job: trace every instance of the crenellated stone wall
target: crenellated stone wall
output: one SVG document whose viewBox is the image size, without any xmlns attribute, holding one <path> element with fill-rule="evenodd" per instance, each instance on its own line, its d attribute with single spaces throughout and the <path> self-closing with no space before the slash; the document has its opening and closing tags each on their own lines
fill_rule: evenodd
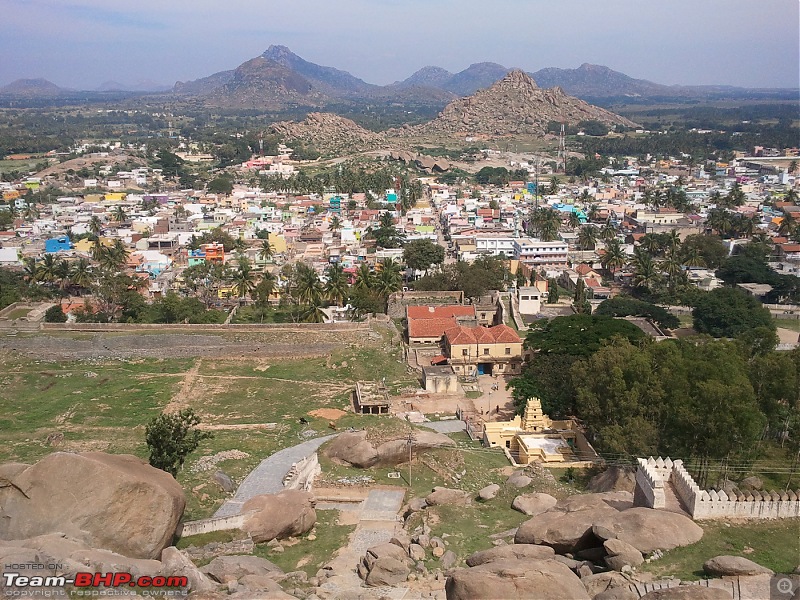
<svg viewBox="0 0 800 600">
<path fill-rule="evenodd" d="M 295 489 L 308 491 L 312 491 L 314 479 L 321 473 L 317 452 L 292 465 L 286 474 L 283 479 L 283 484 L 286 489 Z"/>
<path fill-rule="evenodd" d="M 685 508 L 694 519 L 710 519 L 732 517 L 756 519 L 769 518 L 785 518 L 800 517 L 800 491 L 768 492 L 748 491 L 729 494 L 721 490 L 702 490 L 684 467 L 682 461 L 651 457 L 647 459 L 639 458 L 636 478 L 637 486 L 634 503 L 654 508 L 663 508 L 665 504 L 665 489 L 669 483 Z"/>
</svg>

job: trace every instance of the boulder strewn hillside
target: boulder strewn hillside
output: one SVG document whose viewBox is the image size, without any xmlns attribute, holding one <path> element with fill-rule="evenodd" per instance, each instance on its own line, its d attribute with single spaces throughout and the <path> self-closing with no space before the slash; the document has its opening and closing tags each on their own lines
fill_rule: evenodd
<svg viewBox="0 0 800 600">
<path fill-rule="evenodd" d="M 385 147 L 387 143 L 386 138 L 381 134 L 370 131 L 361 127 L 351 120 L 329 113 L 314 112 L 309 114 L 303 122 L 284 121 L 272 125 L 271 131 L 279 136 L 290 145 L 294 142 L 300 142 L 304 145 L 313 147 L 324 155 L 335 154 L 342 151 L 355 152 Z"/>
<path fill-rule="evenodd" d="M 469 97 L 456 100 L 450 103 L 434 121 L 412 128 L 407 128 L 404 132 L 418 135 L 441 134 L 461 137 L 467 135 L 502 136 L 525 134 L 544 135 L 549 121 L 560 121 L 570 125 L 585 120 L 596 120 L 612 126 L 616 125 L 635 126 L 633 122 L 609 111 L 589 104 L 567 94 L 560 88 L 540 89 L 531 77 L 522 71 L 514 70 L 489 88 L 478 92 Z"/>
</svg>

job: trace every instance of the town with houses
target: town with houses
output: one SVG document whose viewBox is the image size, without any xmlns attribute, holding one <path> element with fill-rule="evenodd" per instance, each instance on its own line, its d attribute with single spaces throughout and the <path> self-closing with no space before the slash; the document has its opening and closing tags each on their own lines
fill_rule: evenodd
<svg viewBox="0 0 800 600">
<path fill-rule="evenodd" d="M 594 65 L 528 72 L 486 62 L 455 73 L 429 66 L 390 86 L 370 85 L 346 72 L 308 62 L 281 45 L 267 51 L 235 68 L 159 91 L 61 89 L 45 80 L 19 80 L 0 89 L 0 595 L 12 597 L 153 596 L 223 599 L 380 600 L 767 600 L 796 598 L 800 589 L 800 174 L 797 90 L 659 85 Z"/>
</svg>

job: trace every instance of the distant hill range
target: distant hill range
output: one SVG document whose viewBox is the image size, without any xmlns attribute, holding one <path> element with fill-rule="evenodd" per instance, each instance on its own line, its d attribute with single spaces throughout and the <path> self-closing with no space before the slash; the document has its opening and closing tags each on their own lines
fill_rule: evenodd
<svg viewBox="0 0 800 600">
<path fill-rule="evenodd" d="M 385 86 L 370 84 L 343 70 L 310 62 L 295 54 L 286 46 L 272 45 L 261 55 L 245 62 L 237 68 L 218 72 L 196 80 L 176 83 L 170 90 L 170 96 L 193 97 L 208 105 L 223 108 L 278 109 L 305 107 L 310 109 L 345 103 L 384 102 L 423 105 L 440 109 L 455 98 L 468 96 L 501 80 L 513 69 L 491 62 L 476 63 L 455 74 L 436 66 L 426 66 L 404 80 Z M 603 66 L 586 63 L 575 69 L 546 68 L 529 74 L 542 88 L 560 87 L 567 94 L 606 105 L 624 99 L 641 100 L 772 97 L 792 100 L 797 90 L 755 89 L 726 86 L 669 86 L 631 77 Z M 44 79 L 21 79 L 0 88 L 0 95 L 33 98 L 42 98 L 75 94 L 75 90 L 65 90 Z M 94 92 L 163 93 L 164 87 L 149 81 L 131 85 L 107 81 Z"/>
<path fill-rule="evenodd" d="M 17 96 L 22 97 L 46 97 L 57 96 L 68 91 L 43 78 L 35 78 L 33 79 L 18 79 L 5 86 L 0 87 L 0 94 Z"/>
</svg>

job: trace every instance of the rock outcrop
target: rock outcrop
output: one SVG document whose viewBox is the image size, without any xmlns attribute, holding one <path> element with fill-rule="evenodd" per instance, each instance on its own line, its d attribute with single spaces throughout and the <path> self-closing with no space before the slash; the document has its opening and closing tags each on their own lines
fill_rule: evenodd
<svg viewBox="0 0 800 600">
<path fill-rule="evenodd" d="M 469 493 L 461 490 L 453 489 L 442 487 L 436 487 L 425 499 L 428 506 L 446 505 L 463 506 L 470 504 L 471 498 Z"/>
<path fill-rule="evenodd" d="M 357 572 L 369 587 L 392 586 L 406 581 L 411 571 L 412 562 L 406 551 L 401 546 L 391 543 L 384 543 L 368 549 L 358 566 Z"/>
<path fill-rule="evenodd" d="M 704 563 L 703 567 L 706 573 L 715 576 L 744 576 L 764 574 L 773 575 L 773 571 L 741 556 L 721 555 L 708 560 Z"/>
<path fill-rule="evenodd" d="M 530 559 L 543 560 L 553 559 L 555 552 L 551 547 L 526 544 L 513 544 L 500 546 L 481 551 L 476 552 L 469 556 L 465 561 L 468 566 L 472 567 L 487 563 L 510 559 L 519 560 L 526 560 Z"/>
<path fill-rule="evenodd" d="M 611 517 L 619 514 L 621 508 L 629 508 L 632 503 L 632 494 L 625 492 L 605 492 L 607 493 L 575 495 L 558 502 L 555 506 L 520 525 L 515 536 L 515 543 L 538 544 L 552 546 L 559 554 L 573 552 L 598 545 L 598 541 L 591 531 L 594 523 L 605 517 Z"/>
<path fill-rule="evenodd" d="M 555 506 L 557 502 L 556 498 L 546 493 L 535 492 L 533 493 L 525 494 L 515 497 L 512 503 L 512 508 L 529 516 L 534 516 L 544 512 Z"/>
<path fill-rule="evenodd" d="M 445 587 L 447 600 L 494 600 L 498 598 L 536 598 L 540 600 L 562 600 L 566 598 L 573 600 L 589 600 L 589 596 L 579 578 L 566 566 L 554 560 L 524 559 L 503 559 L 464 569 L 457 569 L 448 577 Z"/>
<path fill-rule="evenodd" d="M 315 500 L 312 494 L 299 490 L 284 490 L 276 494 L 268 494 L 256 496 L 245 502 L 242 508 L 243 513 L 253 512 L 245 520 L 244 529 L 255 543 L 267 542 L 274 539 L 284 539 L 289 537 L 298 536 L 310 531 L 316 522 L 316 513 L 314 509 Z"/>
<path fill-rule="evenodd" d="M 367 437 L 367 431 L 341 433 L 322 450 L 323 454 L 335 462 L 361 468 L 368 468 L 374 466 L 393 466 L 407 462 L 409 455 L 408 443 L 405 437 L 385 441 L 376 447 Z M 430 431 L 414 431 L 411 450 L 413 455 L 432 448 L 455 446 L 455 442 L 445 435 Z"/>
<path fill-rule="evenodd" d="M 14 466 L 15 474 L 9 478 L 11 485 L 0 488 L 0 540 L 19 540 L 59 532 L 84 542 L 92 548 L 109 550 L 129 557 L 150 559 L 159 557 L 163 549 L 170 545 L 185 506 L 185 497 L 182 489 L 172 476 L 131 455 L 114 455 L 96 452 L 76 454 L 57 452 L 22 470 Z"/>
<path fill-rule="evenodd" d="M 636 125 L 630 120 L 566 94 L 561 88 L 540 89 L 529 75 L 519 70 L 512 70 L 505 77 L 488 88 L 480 90 L 471 96 L 454 100 L 431 122 L 402 130 L 402 134 L 422 135 L 441 134 L 457 137 L 480 135 L 491 137 L 499 137 L 511 135 L 544 135 L 551 120 L 573 125 L 586 120 L 596 120 L 611 126 L 619 124 L 629 127 Z"/>
<path fill-rule="evenodd" d="M 593 532 L 599 539 L 620 539 L 644 554 L 648 554 L 658 549 L 665 550 L 692 544 L 700 540 L 703 535 L 703 529 L 688 517 L 677 513 L 640 507 L 637 507 L 610 514 L 604 515 L 593 522 Z"/>
<path fill-rule="evenodd" d="M 306 146 L 312 147 L 324 155 L 336 155 L 340 153 L 352 153 L 388 147 L 387 138 L 382 134 L 373 132 L 363 128 L 351 120 L 331 113 L 312 112 L 302 122 L 285 121 L 273 124 L 270 131 L 279 136 L 289 145 L 299 142 Z"/>
<path fill-rule="evenodd" d="M 623 467 L 618 467 L 612 466 L 595 476 L 588 482 L 587 489 L 591 492 L 625 491 L 633 493 L 636 485 L 634 471 Z"/>
</svg>

